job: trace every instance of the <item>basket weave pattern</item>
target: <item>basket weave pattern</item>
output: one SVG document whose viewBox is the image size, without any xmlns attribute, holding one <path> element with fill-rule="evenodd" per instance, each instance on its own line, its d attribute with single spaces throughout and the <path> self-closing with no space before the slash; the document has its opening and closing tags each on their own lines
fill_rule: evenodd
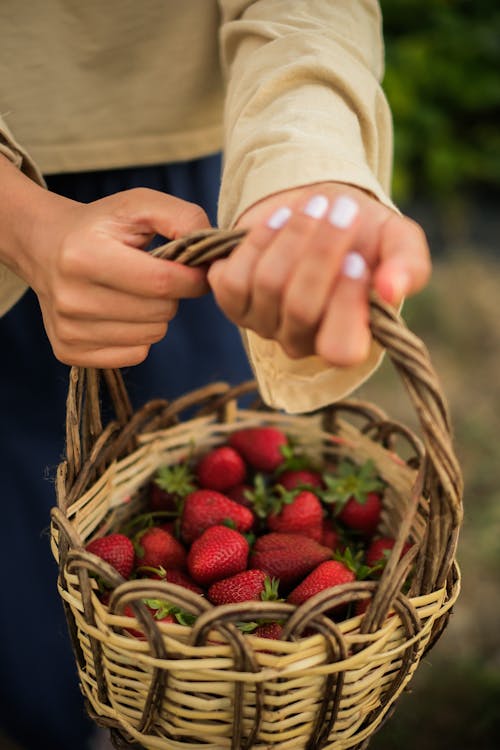
<svg viewBox="0 0 500 750">
<path fill-rule="evenodd" d="M 57 482 L 58 503 L 52 512 L 51 546 L 59 567 L 58 587 L 63 601 L 87 709 L 98 724 L 109 728 L 116 747 L 143 747 L 149 750 L 251 748 L 346 750 L 365 747 L 413 676 L 422 656 L 443 633 L 461 584 L 455 556 L 462 515 L 462 476 L 454 453 L 446 404 L 426 349 L 391 308 L 372 297 L 371 325 L 374 338 L 384 347 L 405 384 L 421 424 L 421 439 L 402 424 L 390 420 L 380 408 L 351 398 L 308 415 L 286 415 L 268 409 L 257 399 L 252 407 L 241 408 L 239 398 L 256 390 L 253 381 L 234 388 L 216 382 L 171 403 L 158 398 L 133 414 L 120 372 L 72 368 L 67 401 L 67 458 L 59 467 Z M 386 484 L 381 530 L 397 540 L 380 581 L 357 581 L 322 592 L 298 607 L 282 602 L 260 602 L 215 606 L 196 594 L 169 583 L 152 580 L 125 580 L 110 566 L 84 549 L 89 539 L 117 528 L 144 507 L 144 488 L 159 467 L 185 459 L 193 444 L 200 453 L 222 442 L 236 427 L 275 424 L 295 438 L 308 454 L 329 458 L 347 457 L 359 464 L 371 458 Z M 155 253 L 196 266 L 231 251 L 244 233 L 210 231 L 166 245 Z M 163 598 L 198 616 L 193 627 L 155 622 L 141 599 Z M 275 641 L 240 632 L 235 623 L 258 619 L 285 619 L 284 639 Z M 334 605 L 372 597 L 367 613 L 335 624 L 326 614 Z M 103 427 L 100 402 L 103 383 L 113 403 L 115 418 Z M 133 639 L 124 629 L 134 623 L 122 613 L 129 604 L 147 639 Z M 108 607 L 102 604 L 97 595 L 96 573 L 113 589 Z M 415 569 L 409 593 L 402 590 L 411 565 Z M 407 537 L 415 544 L 401 559 L 400 554 Z"/>
</svg>

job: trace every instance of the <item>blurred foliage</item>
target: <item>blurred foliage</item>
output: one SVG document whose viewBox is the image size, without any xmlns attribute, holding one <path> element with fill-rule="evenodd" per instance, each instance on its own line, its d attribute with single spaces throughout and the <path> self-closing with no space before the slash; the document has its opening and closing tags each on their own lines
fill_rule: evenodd
<svg viewBox="0 0 500 750">
<path fill-rule="evenodd" d="M 393 192 L 396 200 L 406 202 L 422 197 L 445 202 L 480 191 L 500 190 L 500 2 L 493 0 L 381 0 L 386 48 L 386 70 L 384 86 L 393 113 L 395 132 L 395 150 Z"/>
</svg>

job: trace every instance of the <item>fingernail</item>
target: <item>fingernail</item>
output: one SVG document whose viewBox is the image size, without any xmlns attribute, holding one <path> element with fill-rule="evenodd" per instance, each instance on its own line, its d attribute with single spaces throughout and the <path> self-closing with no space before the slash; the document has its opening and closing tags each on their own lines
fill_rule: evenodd
<svg viewBox="0 0 500 750">
<path fill-rule="evenodd" d="M 338 228 L 344 229 L 349 227 L 354 220 L 359 210 L 358 204 L 350 198 L 345 196 L 340 196 L 335 202 L 330 213 L 329 218 L 330 223 Z"/>
<path fill-rule="evenodd" d="M 365 259 L 359 253 L 351 252 L 345 256 L 342 266 L 342 273 L 347 277 L 354 280 L 360 279 L 364 276 L 367 266 Z"/>
<path fill-rule="evenodd" d="M 276 230 L 282 228 L 286 223 L 289 219 L 292 213 L 291 209 L 285 206 L 283 206 L 276 210 L 267 221 L 267 226 L 272 229 Z"/>
<path fill-rule="evenodd" d="M 304 209 L 304 213 L 310 217 L 316 219 L 320 219 L 324 217 L 328 208 L 329 202 L 327 197 L 323 195 L 315 195 L 309 200 Z"/>
<path fill-rule="evenodd" d="M 392 297 L 393 303 L 400 303 L 405 296 L 410 286 L 410 275 L 404 270 L 399 270 L 391 277 Z"/>
</svg>

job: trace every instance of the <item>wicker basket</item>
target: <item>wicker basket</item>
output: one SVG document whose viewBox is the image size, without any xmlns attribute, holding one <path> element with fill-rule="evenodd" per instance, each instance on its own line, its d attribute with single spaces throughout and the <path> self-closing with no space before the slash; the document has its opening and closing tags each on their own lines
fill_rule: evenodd
<svg viewBox="0 0 500 750">
<path fill-rule="evenodd" d="M 383 346 L 405 384 L 421 425 L 421 439 L 405 426 L 390 420 L 379 407 L 349 399 L 307 415 L 292 416 L 267 409 L 258 401 L 243 409 L 240 396 L 257 390 L 253 381 L 234 388 L 216 382 L 173 402 L 155 399 L 133 414 L 119 370 L 71 369 L 67 406 L 67 458 L 58 468 L 57 505 L 52 511 L 51 546 L 59 565 L 58 586 L 64 605 L 87 711 L 100 726 L 108 727 L 115 747 L 155 750 L 239 749 L 365 748 L 409 682 L 423 654 L 435 644 L 445 628 L 461 583 L 455 555 L 462 514 L 462 477 L 453 449 L 447 407 L 424 345 L 408 330 L 394 310 L 372 297 L 371 326 L 374 338 Z M 180 461 L 194 442 L 200 452 L 223 441 L 231 429 L 258 424 L 280 425 L 311 454 L 324 457 L 347 457 L 357 463 L 372 459 L 387 485 L 382 522 L 384 531 L 398 539 L 380 581 L 353 582 L 316 595 L 298 608 L 286 603 L 260 602 L 214 606 L 202 597 L 176 585 L 154 580 L 124 580 L 111 566 L 83 549 L 91 538 L 113 530 L 142 509 L 145 488 L 159 466 Z M 194 265 L 231 251 L 243 233 L 210 231 L 168 244 L 157 253 Z M 165 598 L 197 616 L 194 625 L 160 624 L 150 617 L 142 598 Z M 240 632 L 234 622 L 258 619 L 285 619 L 283 640 L 271 640 Z M 366 614 L 336 623 L 325 615 L 334 605 L 373 597 Z M 131 638 L 124 629 L 132 620 L 122 614 L 128 604 L 147 637 L 143 640 Z M 96 594 L 96 573 L 113 589 L 108 606 L 103 605 Z M 101 404 L 105 394 L 113 405 L 113 419 L 102 425 Z M 416 566 L 410 591 L 404 594 L 404 585 L 410 565 Z M 408 536 L 414 543 L 409 553 L 399 557 Z"/>
</svg>

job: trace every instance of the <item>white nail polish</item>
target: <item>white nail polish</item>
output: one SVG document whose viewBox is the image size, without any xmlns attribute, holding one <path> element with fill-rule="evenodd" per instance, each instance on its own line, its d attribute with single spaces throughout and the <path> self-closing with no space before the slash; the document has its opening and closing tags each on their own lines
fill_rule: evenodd
<svg viewBox="0 0 500 750">
<path fill-rule="evenodd" d="M 328 208 L 329 202 L 327 197 L 323 195 L 315 195 L 309 200 L 304 209 L 304 214 L 312 218 L 316 219 L 320 219 L 324 217 Z"/>
<path fill-rule="evenodd" d="M 282 228 L 286 223 L 289 219 L 292 213 L 291 209 L 285 206 L 283 206 L 276 210 L 267 221 L 267 226 L 272 229 L 276 230 Z"/>
<path fill-rule="evenodd" d="M 354 220 L 359 210 L 358 204 L 353 200 L 346 196 L 340 196 L 335 202 L 329 216 L 329 220 L 331 224 L 338 228 L 344 229 L 349 227 Z"/>
<path fill-rule="evenodd" d="M 345 256 L 342 267 L 342 273 L 347 277 L 354 280 L 359 280 L 364 276 L 367 266 L 365 259 L 359 253 L 351 252 Z"/>
</svg>

